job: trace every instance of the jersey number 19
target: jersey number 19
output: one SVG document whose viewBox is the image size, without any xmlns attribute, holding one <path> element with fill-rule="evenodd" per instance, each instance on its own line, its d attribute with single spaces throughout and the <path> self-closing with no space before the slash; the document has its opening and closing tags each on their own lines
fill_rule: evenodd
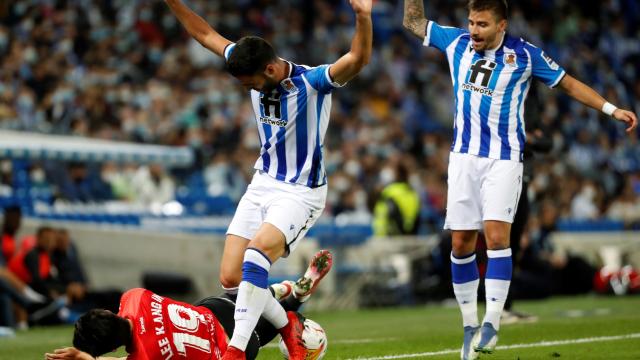
<svg viewBox="0 0 640 360">
<path fill-rule="evenodd" d="M 177 351 L 182 355 L 186 357 L 186 347 L 194 348 L 207 353 L 211 353 L 211 345 L 209 340 L 201 338 L 193 334 L 196 332 L 201 324 L 207 326 L 204 316 L 196 311 L 177 304 L 169 304 L 167 308 L 170 320 L 176 328 L 185 332 L 173 332 L 173 341 Z"/>
</svg>

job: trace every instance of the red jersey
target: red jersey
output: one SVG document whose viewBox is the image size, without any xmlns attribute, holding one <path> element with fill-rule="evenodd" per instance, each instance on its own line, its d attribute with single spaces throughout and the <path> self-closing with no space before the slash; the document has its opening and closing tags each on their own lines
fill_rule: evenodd
<svg viewBox="0 0 640 360">
<path fill-rule="evenodd" d="M 0 240 L 1 244 L 1 247 L 0 251 L 2 252 L 2 256 L 4 256 L 4 259 L 7 264 L 15 254 L 16 246 L 15 238 L 12 236 L 7 234 L 3 234 Z"/>
<path fill-rule="evenodd" d="M 27 284 L 31 285 L 35 282 L 49 279 L 51 276 L 51 259 L 49 253 L 43 250 L 32 248 L 31 250 L 27 251 L 20 250 L 11 260 L 7 265 L 8 269 L 21 280 Z M 27 259 L 33 259 L 33 257 L 37 257 L 37 268 L 33 268 L 27 264 L 31 262 Z"/>
<path fill-rule="evenodd" d="M 146 289 L 138 288 L 127 291 L 122 296 L 118 315 L 132 321 L 132 345 L 126 349 L 129 354 L 127 359 L 134 360 L 167 360 L 171 359 L 208 360 L 214 360 L 221 359 L 227 347 L 227 336 L 219 322 L 210 310 L 203 306 L 198 307 L 157 295 Z"/>
</svg>

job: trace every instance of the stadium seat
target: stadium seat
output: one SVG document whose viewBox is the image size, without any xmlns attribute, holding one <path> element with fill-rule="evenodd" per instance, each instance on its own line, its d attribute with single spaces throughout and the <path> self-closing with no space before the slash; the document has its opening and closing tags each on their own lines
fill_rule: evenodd
<svg viewBox="0 0 640 360">
<path fill-rule="evenodd" d="M 601 220 L 560 220 L 557 224 L 557 228 L 559 231 L 572 232 L 599 231 L 620 231 L 624 230 L 624 222 L 616 220 L 603 219 Z"/>
</svg>

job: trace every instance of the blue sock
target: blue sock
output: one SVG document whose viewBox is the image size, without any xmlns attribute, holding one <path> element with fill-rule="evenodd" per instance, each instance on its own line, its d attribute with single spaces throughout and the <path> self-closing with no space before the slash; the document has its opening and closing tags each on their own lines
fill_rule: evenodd
<svg viewBox="0 0 640 360">
<path fill-rule="evenodd" d="M 245 252 L 244 260 L 242 270 L 242 280 L 239 287 L 234 316 L 235 324 L 233 335 L 229 343 L 229 345 L 244 351 L 259 319 L 263 312 L 268 299 L 272 297 L 268 287 L 268 274 L 270 269 L 271 263 L 267 256 L 257 249 L 252 248 L 248 248 Z"/>
<path fill-rule="evenodd" d="M 455 257 L 452 252 L 451 257 L 451 268 L 454 293 L 462 314 L 463 322 L 463 326 L 478 326 L 477 303 L 477 294 L 479 283 L 479 276 L 475 253 L 459 258 Z"/>
<path fill-rule="evenodd" d="M 502 250 L 487 250 L 488 261 L 487 266 L 487 270 L 485 278 L 485 287 L 487 308 L 483 323 L 490 322 L 497 331 L 499 329 L 500 319 L 508 294 L 510 283 L 512 276 L 512 252 L 510 248 Z"/>
</svg>

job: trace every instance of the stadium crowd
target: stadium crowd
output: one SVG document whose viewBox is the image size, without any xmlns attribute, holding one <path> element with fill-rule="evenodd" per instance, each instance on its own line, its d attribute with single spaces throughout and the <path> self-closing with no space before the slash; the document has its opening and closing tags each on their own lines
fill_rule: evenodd
<svg viewBox="0 0 640 360">
<path fill-rule="evenodd" d="M 130 199 L 139 193 L 131 183 L 137 172 L 159 184 L 157 173 L 167 178 L 167 192 L 189 183 L 189 177 L 203 177 L 210 195 L 227 194 L 237 201 L 251 175 L 259 147 L 251 105 L 237 82 L 224 72 L 224 64 L 187 36 L 162 1 L 118 0 L 95 2 L 80 0 L 25 0 L 0 4 L 0 124 L 1 128 L 176 146 L 190 146 L 196 154 L 196 164 L 188 172 L 172 172 L 170 178 L 160 166 L 139 168 L 110 163 L 85 168 L 73 163 L 60 175 L 58 167 L 44 163 L 31 166 L 32 182 L 51 186 L 59 198 L 78 201 Z M 445 60 L 437 52 L 420 47 L 402 30 L 402 2 L 379 0 L 374 5 L 374 51 L 371 65 L 355 80 L 335 94 L 332 118 L 327 134 L 325 153 L 330 186 L 326 213 L 336 216 L 370 217 L 379 192 L 394 179 L 399 162 L 409 169 L 408 180 L 421 198 L 420 232 L 439 231 L 444 217 L 447 163 L 452 129 L 452 90 Z M 536 224 L 543 223 L 544 209 L 555 213 L 548 216 L 574 220 L 614 219 L 632 227 L 640 225 L 640 148 L 637 134 L 624 136 L 624 128 L 539 83 L 533 85 L 528 116 L 537 118 L 544 136 L 553 140 L 550 153 L 535 156 L 529 196 L 533 203 L 531 232 L 541 231 Z M 512 1 L 509 31 L 542 46 L 559 64 L 619 106 L 640 112 L 640 5 L 636 0 L 584 1 Z M 213 1 L 194 0 L 187 2 L 230 40 L 254 33 L 271 41 L 281 57 L 312 65 L 332 62 L 348 48 L 353 19 L 346 0 Z M 466 27 L 465 1 L 427 0 L 426 15 L 443 24 Z M 72 189 L 66 175 L 92 178 L 100 186 Z M 10 164 L 0 167 L 4 188 L 11 189 Z"/>
</svg>

